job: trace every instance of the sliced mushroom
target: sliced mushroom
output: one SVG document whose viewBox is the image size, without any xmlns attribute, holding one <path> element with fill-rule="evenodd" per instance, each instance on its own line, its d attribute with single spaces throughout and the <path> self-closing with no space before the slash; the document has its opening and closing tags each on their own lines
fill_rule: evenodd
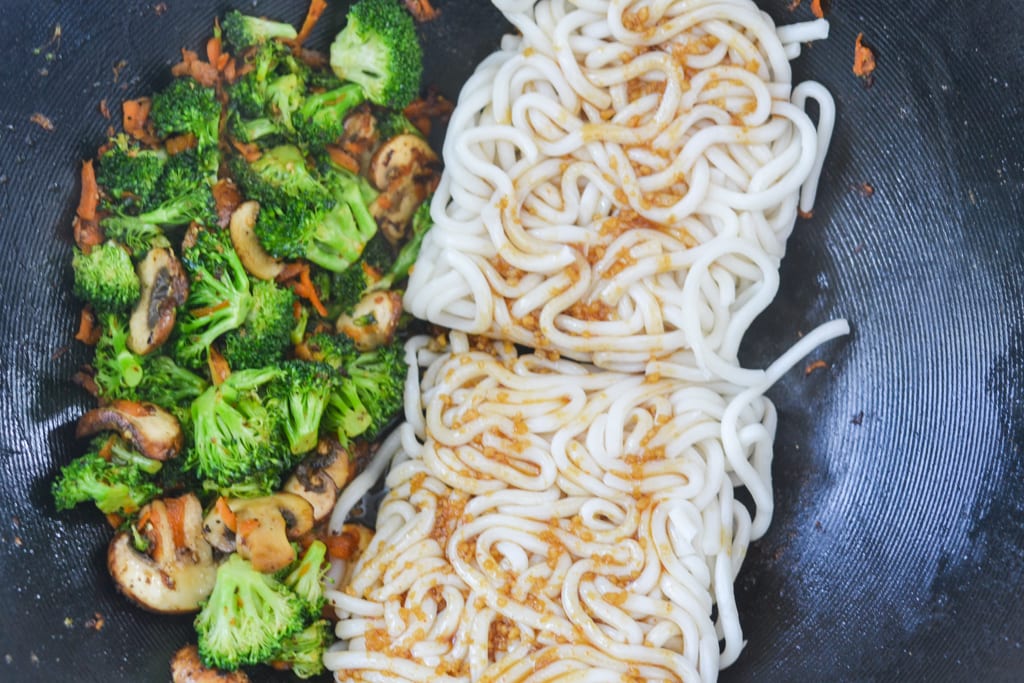
<svg viewBox="0 0 1024 683">
<path fill-rule="evenodd" d="M 239 205 L 231 215 L 229 231 L 232 243 L 245 269 L 253 276 L 263 280 L 273 280 L 283 271 L 284 263 L 268 254 L 259 241 L 254 231 L 254 227 L 260 208 L 259 203 L 254 201 L 246 201 Z"/>
<path fill-rule="evenodd" d="M 372 183 L 381 193 L 371 204 L 369 208 L 383 233 L 391 242 L 396 243 L 402 239 L 417 207 L 435 190 L 440 177 L 441 164 L 425 139 L 413 134 L 402 134 L 392 138 L 380 146 L 371 160 L 369 175 Z"/>
<path fill-rule="evenodd" d="M 285 484 L 283 490 L 300 496 L 312 505 L 314 522 L 319 523 L 329 516 L 337 500 L 339 492 L 348 481 L 352 470 L 348 451 L 333 438 L 324 438 L 318 444 L 316 452 L 302 461 Z"/>
<path fill-rule="evenodd" d="M 369 106 L 365 104 L 359 106 L 345 117 L 343 133 L 339 142 L 340 147 L 347 152 L 354 155 L 359 165 L 361 175 L 367 175 L 373 154 L 379 141 L 379 135 L 374 117 Z"/>
<path fill-rule="evenodd" d="M 212 590 L 215 582 L 217 566 L 213 559 L 212 549 L 202 536 L 202 509 L 197 497 L 191 493 L 178 498 L 154 500 L 141 509 L 139 519 L 146 520 L 144 527 L 139 530 L 151 546 L 147 553 L 140 552 L 134 547 L 132 535 L 126 531 L 119 532 L 112 540 L 108 549 L 108 570 L 122 593 L 146 609 L 163 613 L 179 613 L 195 611 Z"/>
<path fill-rule="evenodd" d="M 102 431 L 116 431 L 143 455 L 152 459 L 162 461 L 175 457 L 181 450 L 183 443 L 183 434 L 179 421 L 171 414 L 153 403 L 142 403 L 118 399 L 102 407 L 90 410 L 81 416 L 76 427 L 76 436 L 80 438 L 92 435 Z"/>
<path fill-rule="evenodd" d="M 223 671 L 206 667 L 200 659 L 197 646 L 193 643 L 179 649 L 174 655 L 171 661 L 172 683 L 249 683 L 250 679 L 244 671 Z"/>
<path fill-rule="evenodd" d="M 169 248 L 153 248 L 137 266 L 137 272 L 141 285 L 141 296 L 130 317 L 127 345 L 134 353 L 142 355 L 147 354 L 159 347 L 167 340 L 175 324 L 177 307 L 184 303 L 188 295 L 188 281 L 185 270 Z"/>
<path fill-rule="evenodd" d="M 290 542 L 313 528 L 313 508 L 305 499 L 292 493 L 278 493 L 271 496 L 249 499 L 232 499 L 227 502 L 236 517 L 236 548 L 240 556 L 250 561 L 254 568 L 265 573 L 277 572 L 295 561 L 295 551 Z"/>
<path fill-rule="evenodd" d="M 399 292 L 388 290 L 389 291 L 370 292 L 363 296 L 350 313 L 343 314 L 336 320 L 336 331 L 345 334 L 351 338 L 359 350 L 368 351 L 391 342 L 397 329 L 402 312 L 402 298 Z"/>
</svg>

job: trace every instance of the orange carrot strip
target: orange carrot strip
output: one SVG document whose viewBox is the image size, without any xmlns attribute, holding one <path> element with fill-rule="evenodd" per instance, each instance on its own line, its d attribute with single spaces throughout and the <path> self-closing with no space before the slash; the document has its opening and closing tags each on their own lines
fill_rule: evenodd
<svg viewBox="0 0 1024 683">
<path fill-rule="evenodd" d="M 249 519 L 244 519 L 237 523 L 237 532 L 239 536 L 243 537 L 247 536 L 260 527 L 260 523 L 258 519 L 247 518 Z"/>
<path fill-rule="evenodd" d="M 254 143 L 244 143 L 232 138 L 230 140 L 232 145 L 242 156 L 247 162 L 251 163 L 259 159 L 262 153 L 259 147 Z"/>
<path fill-rule="evenodd" d="M 439 15 L 439 11 L 431 5 L 430 0 L 404 0 L 404 4 L 416 21 L 421 23 L 435 19 Z"/>
<path fill-rule="evenodd" d="M 210 306 L 197 308 L 190 311 L 194 317 L 205 317 L 225 308 L 231 304 L 226 300 Z"/>
<path fill-rule="evenodd" d="M 299 281 L 294 284 L 293 288 L 296 294 L 308 300 L 321 317 L 327 317 L 327 311 L 320 299 L 315 287 L 311 281 L 309 267 L 305 264 L 299 274 Z"/>
<path fill-rule="evenodd" d="M 327 7 L 327 0 L 311 0 L 306 16 L 296 38 L 292 41 L 292 45 L 297 48 L 301 47 L 302 43 L 308 38 L 315 25 Z"/>
<path fill-rule="evenodd" d="M 229 507 L 225 498 L 221 496 L 215 501 L 215 511 L 231 532 L 237 532 L 237 519 L 234 512 Z"/>
<path fill-rule="evenodd" d="M 97 343 L 101 335 L 101 331 L 98 326 L 95 315 L 90 306 L 86 306 L 81 311 L 80 315 L 79 326 L 74 338 L 86 345 L 93 346 Z"/>
<path fill-rule="evenodd" d="M 104 516 L 111 527 L 115 529 L 121 526 L 125 519 L 121 515 L 114 513 L 109 513 Z"/>
<path fill-rule="evenodd" d="M 185 547 L 185 500 L 183 496 L 179 498 L 168 498 L 164 499 L 164 504 L 172 531 L 172 535 L 175 547 L 180 548 Z"/>
<path fill-rule="evenodd" d="M 212 383 L 216 386 L 220 385 L 230 376 L 231 370 L 227 361 L 219 351 L 214 346 L 209 347 L 208 364 Z"/>
<path fill-rule="evenodd" d="M 359 165 L 357 160 L 342 149 L 334 145 L 327 145 L 326 148 L 330 160 L 337 165 L 353 173 L 359 174 Z"/>
<path fill-rule="evenodd" d="M 79 203 L 76 212 L 78 217 L 83 220 L 95 220 L 99 199 L 99 191 L 92 160 L 88 160 L 83 162 L 81 173 L 82 189 Z"/>
<path fill-rule="evenodd" d="M 196 137 L 193 133 L 186 133 L 169 138 L 165 143 L 165 147 L 167 154 L 173 156 L 196 147 L 198 143 Z"/>
<path fill-rule="evenodd" d="M 824 12 L 822 4 L 822 0 L 812 0 L 811 8 L 813 13 L 815 17 L 819 18 L 824 18 Z"/>
<path fill-rule="evenodd" d="M 149 130 L 147 126 L 152 101 L 146 97 L 131 100 L 125 100 L 122 104 L 122 124 L 125 132 L 141 142 L 152 145 L 158 142 Z"/>
<path fill-rule="evenodd" d="M 329 534 L 323 539 L 327 548 L 328 555 L 333 558 L 343 560 L 347 560 L 351 558 L 358 546 L 358 539 L 355 533 L 344 531 L 340 534 Z"/>
<path fill-rule="evenodd" d="M 874 54 L 872 50 L 863 44 L 863 33 L 859 33 L 856 39 L 855 46 L 855 53 L 853 69 L 853 73 L 859 77 L 869 77 L 876 67 L 876 63 Z"/>
<path fill-rule="evenodd" d="M 206 47 L 207 61 L 212 65 L 216 66 L 222 54 L 222 43 L 219 36 L 213 36 L 207 42 Z"/>
</svg>

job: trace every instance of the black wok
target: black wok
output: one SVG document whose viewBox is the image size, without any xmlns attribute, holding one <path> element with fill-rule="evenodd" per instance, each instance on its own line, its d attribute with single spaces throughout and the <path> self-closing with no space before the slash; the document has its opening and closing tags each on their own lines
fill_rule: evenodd
<svg viewBox="0 0 1024 683">
<path fill-rule="evenodd" d="M 795 65 L 797 77 L 819 79 L 836 95 L 839 117 L 813 218 L 799 221 L 783 265 L 781 294 L 746 338 L 744 361 L 762 367 L 813 325 L 843 315 L 853 322 L 853 336 L 817 353 L 829 365 L 810 374 L 795 368 L 771 392 L 780 412 L 774 471 L 777 509 L 769 535 L 753 547 L 736 586 L 747 648 L 723 681 L 898 680 L 1019 680 L 1024 674 L 1024 101 L 1024 5 L 1014 0 L 896 2 L 889 0 L 834 1 L 831 38 L 806 49 Z M 170 653 L 189 639 L 190 618 L 147 615 L 116 594 L 103 566 L 109 531 L 94 510 L 56 514 L 48 489 L 55 470 L 80 452 L 72 427 L 89 400 L 68 381 L 87 350 L 72 342 L 78 308 L 70 296 L 70 221 L 77 195 L 77 167 L 106 137 L 98 103 L 105 98 L 116 116 L 120 99 L 150 93 L 166 83 L 181 46 L 200 47 L 216 15 L 231 6 L 299 22 L 305 8 L 301 0 L 255 2 L 6 0 L 0 15 L 0 306 L 0 681 L 166 681 Z M 443 18 L 421 28 L 427 47 L 427 80 L 453 98 L 476 62 L 494 48 L 505 26 L 484 0 L 436 0 Z M 854 38 L 862 30 L 880 62 L 871 88 L 851 73 Z M 333 3 L 316 36 L 321 47 L 340 25 L 346 3 Z M 789 20 L 788 0 L 760 0 L 778 19 Z M 53 131 L 30 120 L 35 112 L 49 117 Z M 255 680 L 286 680 L 266 669 Z M 808 1 L 791 16 L 809 17 Z"/>
</svg>

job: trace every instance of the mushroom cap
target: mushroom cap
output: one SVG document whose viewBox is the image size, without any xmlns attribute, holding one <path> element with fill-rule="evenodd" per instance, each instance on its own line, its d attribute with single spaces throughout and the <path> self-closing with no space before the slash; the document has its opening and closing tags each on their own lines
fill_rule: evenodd
<svg viewBox="0 0 1024 683">
<path fill-rule="evenodd" d="M 162 461 L 175 457 L 182 449 L 184 438 L 180 423 L 172 414 L 155 404 L 144 402 L 137 402 L 120 399 L 108 404 L 88 411 L 80 417 L 76 427 L 76 437 L 81 438 L 103 431 L 114 431 L 118 433 L 143 455 L 151 459 Z"/>
<path fill-rule="evenodd" d="M 182 266 L 169 248 L 154 248 L 149 251 L 136 268 L 141 285 L 140 298 L 130 317 L 127 345 L 132 352 L 142 355 L 147 354 L 159 347 L 169 338 L 176 320 L 176 309 L 184 303 L 188 295 L 188 279 Z"/>
<path fill-rule="evenodd" d="M 249 200 L 239 205 L 231 215 L 229 226 L 229 232 L 232 243 L 240 260 L 247 271 L 256 278 L 264 280 L 273 280 L 284 270 L 284 263 L 266 252 L 255 233 L 254 226 L 259 212 L 260 206 L 258 202 Z"/>
<path fill-rule="evenodd" d="M 108 569 L 119 590 L 130 599 L 146 609 L 161 613 L 183 613 L 195 611 L 212 590 L 216 579 L 217 566 L 213 559 L 212 549 L 202 536 L 202 508 L 194 494 L 186 494 L 182 498 L 152 501 L 140 511 L 140 518 L 149 520 L 143 532 L 149 539 L 152 546 L 149 553 L 139 552 L 134 546 L 131 534 L 125 530 L 116 534 L 109 545 L 107 559 Z M 181 528 L 176 532 L 167 509 L 168 505 L 180 505 Z"/>
</svg>

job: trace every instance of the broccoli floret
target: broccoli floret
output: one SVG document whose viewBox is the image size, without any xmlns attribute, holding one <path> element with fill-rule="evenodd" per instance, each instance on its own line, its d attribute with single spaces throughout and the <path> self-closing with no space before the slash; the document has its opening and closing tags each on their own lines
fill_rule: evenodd
<svg viewBox="0 0 1024 683">
<path fill-rule="evenodd" d="M 242 326 L 227 333 L 224 338 L 223 354 L 232 369 L 254 368 L 276 364 L 282 359 L 295 323 L 293 308 L 295 297 L 292 291 L 269 281 L 253 281 L 251 289 L 253 305 Z"/>
<path fill-rule="evenodd" d="M 297 677 L 304 679 L 319 675 L 324 672 L 323 654 L 331 641 L 331 634 L 329 624 L 324 618 L 312 623 L 304 629 L 283 639 L 279 648 L 272 658 L 273 662 L 287 665 Z"/>
<path fill-rule="evenodd" d="M 365 95 L 361 87 L 355 84 L 347 84 L 334 89 L 308 96 L 293 116 L 293 126 L 300 139 L 308 146 L 321 147 L 336 141 L 344 133 L 344 120 L 348 113 L 365 100 Z"/>
<path fill-rule="evenodd" d="M 302 628 L 302 607 L 300 599 L 273 577 L 257 571 L 251 564 L 236 553 L 232 555 L 218 568 L 214 588 L 193 622 L 198 636 L 198 650 L 205 665 L 233 671 L 242 665 L 259 663 L 268 660 L 279 650 L 284 639 Z"/>
<path fill-rule="evenodd" d="M 272 92 L 271 85 L 281 77 L 290 75 L 297 78 L 299 84 L 305 84 L 314 72 L 306 65 L 295 57 L 290 48 L 277 41 L 269 41 L 259 45 L 256 49 L 247 54 L 246 66 L 247 70 L 244 76 L 228 88 L 229 102 L 232 109 L 244 119 L 254 119 L 269 116 L 273 113 L 271 109 L 271 101 L 273 97 L 283 97 L 283 88 L 292 87 L 296 84 L 285 81 L 278 83 Z M 277 118 L 277 124 L 285 123 Z"/>
<path fill-rule="evenodd" d="M 275 148 L 250 165 L 236 163 L 237 176 L 245 194 L 260 202 L 261 208 L 254 229 L 263 247 L 277 258 L 304 258 L 332 272 L 342 272 L 358 259 L 365 244 L 377 233 L 377 223 L 369 211 L 367 197 L 374 194 L 360 177 L 345 171 L 329 172 L 318 177 L 305 166 L 304 158 L 298 148 L 289 145 Z"/>
<path fill-rule="evenodd" d="M 358 355 L 344 367 L 348 378 L 346 382 L 355 386 L 356 392 L 371 417 L 371 425 L 366 436 L 371 439 L 377 438 L 383 430 L 402 409 L 405 380 L 408 368 L 404 355 L 404 345 L 398 341 Z"/>
<path fill-rule="evenodd" d="M 175 349 L 178 360 L 190 367 L 197 367 L 202 361 L 208 349 L 218 337 L 243 325 L 252 311 L 253 301 L 249 278 L 225 231 L 213 232 L 201 229 L 197 235 L 195 244 L 183 251 L 183 263 L 190 276 L 191 284 L 186 306 L 188 310 L 178 321 L 179 336 Z"/>
<path fill-rule="evenodd" d="M 235 9 L 225 14 L 221 26 L 226 43 L 236 50 L 241 50 L 254 45 L 262 44 L 273 39 L 294 40 L 297 36 L 297 30 L 291 25 L 286 23 L 255 16 L 245 15 Z"/>
<path fill-rule="evenodd" d="M 386 110 L 382 113 L 379 113 L 376 118 L 377 128 L 381 141 L 385 141 L 402 134 L 411 134 L 423 137 L 423 133 L 400 111 Z"/>
<path fill-rule="evenodd" d="M 279 375 L 277 368 L 262 368 L 232 372 L 220 385 L 212 386 L 192 402 L 193 446 L 187 456 L 188 468 L 209 483 L 209 487 L 221 491 L 234 487 L 239 491 L 250 491 L 250 495 L 269 495 L 279 482 L 280 475 L 291 463 L 287 444 L 282 436 L 278 411 L 269 409 L 261 390 Z"/>
<path fill-rule="evenodd" d="M 129 448 L 117 437 L 102 437 L 94 441 L 90 452 L 74 460 L 63 468 L 51 487 L 57 510 L 67 510 L 78 504 L 92 501 L 102 513 L 132 514 L 147 502 L 160 495 L 161 490 L 151 477 L 160 470 L 161 463 L 147 458 Z"/>
<path fill-rule="evenodd" d="M 202 225 L 215 225 L 216 219 L 213 196 L 208 184 L 194 186 L 183 194 L 168 199 L 158 206 L 138 215 L 113 214 L 102 219 L 101 223 L 107 236 L 123 243 L 131 249 L 134 255 L 139 256 L 150 249 L 171 246 L 161 226 L 176 226 L 196 222 Z"/>
<path fill-rule="evenodd" d="M 418 95 L 422 71 L 422 53 L 412 17 L 396 0 L 360 0 L 348 11 L 345 27 L 335 38 L 330 48 L 330 67 L 340 79 L 360 84 L 373 103 L 402 110 Z"/>
<path fill-rule="evenodd" d="M 303 602 L 306 615 L 310 618 L 315 618 L 319 616 L 326 601 L 324 594 L 323 582 L 328 566 L 326 559 L 327 547 L 322 541 L 317 540 L 312 542 L 300 558 L 295 561 L 284 573 L 283 583 L 297 595 Z"/>
<path fill-rule="evenodd" d="M 337 432 L 339 440 L 344 442 L 356 436 L 375 438 L 402 409 L 404 386 L 408 366 L 405 360 L 403 344 L 396 342 L 365 352 L 360 352 L 346 335 L 331 335 L 320 333 L 310 337 L 306 345 L 312 358 L 330 366 L 343 374 L 344 378 L 338 382 L 329 402 L 324 424 Z"/>
<path fill-rule="evenodd" d="M 168 157 L 164 150 L 145 149 L 124 134 L 121 134 L 111 139 L 109 147 L 98 159 L 96 174 L 97 182 L 117 204 L 126 203 L 136 203 L 143 206 L 156 191 Z"/>
<path fill-rule="evenodd" d="M 289 360 L 280 365 L 281 372 L 271 389 L 272 393 L 283 416 L 283 426 L 292 454 L 299 455 L 307 452 L 316 447 L 321 420 L 337 378 L 336 371 L 326 364 L 300 360 Z"/>
<path fill-rule="evenodd" d="M 91 304 L 98 313 L 118 313 L 128 310 L 138 301 L 140 294 L 140 283 L 128 252 L 117 243 L 109 241 L 96 246 L 87 254 L 75 247 L 72 261 L 74 279 L 73 292 L 79 298 Z"/>
<path fill-rule="evenodd" d="M 373 289 L 389 289 L 407 277 L 417 259 L 424 237 L 433 224 L 430 214 L 430 199 L 426 199 L 417 209 L 412 220 L 412 234 L 408 241 L 402 246 L 394 262 L 385 275 L 373 285 Z"/>
<path fill-rule="evenodd" d="M 308 203 L 326 200 L 328 191 L 309 168 L 306 158 L 297 146 L 286 144 L 267 149 L 255 162 L 248 163 L 239 158 L 235 159 L 232 168 L 236 179 L 246 197 L 255 199 L 261 203 L 282 204 L 289 200 L 301 200 Z"/>
<path fill-rule="evenodd" d="M 207 389 L 208 383 L 205 379 L 188 370 L 177 365 L 170 357 L 162 355 L 148 355 L 143 358 L 143 374 L 136 390 L 137 395 L 140 400 L 151 402 L 170 409 L 190 403 Z"/>
<path fill-rule="evenodd" d="M 361 259 L 343 271 L 336 274 L 331 278 L 329 296 L 332 311 L 335 318 L 339 314 L 350 312 L 363 296 L 381 276 L 380 272 L 373 268 L 365 259 Z"/>
<path fill-rule="evenodd" d="M 198 192 L 206 189 L 209 185 L 209 179 L 200 165 L 201 161 L 195 149 L 188 149 L 168 157 L 163 174 L 160 178 L 155 196 L 159 203 L 148 207 L 151 211 L 161 205 Z M 204 225 L 207 221 L 199 220 Z M 201 199 L 205 195 L 200 194 Z"/>
<path fill-rule="evenodd" d="M 110 400 L 122 398 L 132 400 L 137 399 L 137 389 L 144 375 L 142 359 L 127 348 L 128 329 L 117 316 L 107 315 L 104 319 L 103 329 L 95 348 L 92 364 L 94 369 L 94 380 L 100 397 Z"/>
<path fill-rule="evenodd" d="M 200 166 L 209 177 L 215 178 L 219 161 L 218 146 L 221 105 L 213 88 L 204 87 L 190 77 L 175 78 L 168 87 L 153 96 L 150 117 L 156 133 L 162 137 L 178 134 L 191 134 L 195 136 L 197 152 L 200 160 Z"/>
</svg>

